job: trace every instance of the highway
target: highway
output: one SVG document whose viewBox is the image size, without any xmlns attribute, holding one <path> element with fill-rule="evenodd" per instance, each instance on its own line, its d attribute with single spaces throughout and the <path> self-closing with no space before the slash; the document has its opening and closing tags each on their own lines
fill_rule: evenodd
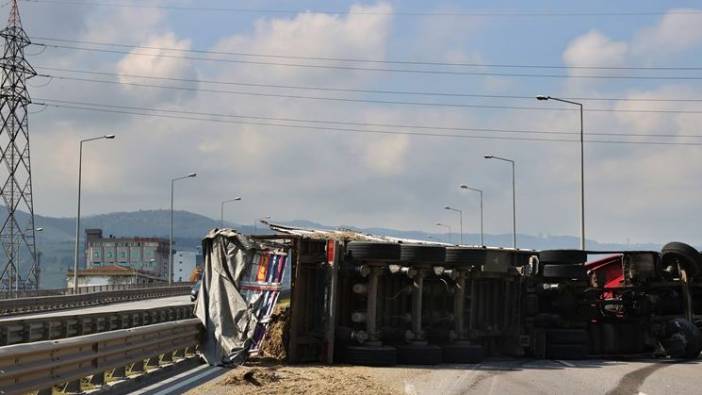
<svg viewBox="0 0 702 395">
<path fill-rule="evenodd" d="M 379 367 L 346 366 L 294 365 L 272 367 L 280 379 L 257 388 L 245 383 L 239 385 L 223 384 L 228 375 L 237 374 L 236 370 L 212 378 L 186 393 L 190 395 L 223 395 L 296 392 L 302 393 L 312 388 L 314 394 L 344 394 L 363 393 L 364 389 L 375 392 L 381 388 L 392 394 L 418 395 L 441 394 L 449 395 L 470 394 L 504 394 L 508 395 L 527 394 L 558 394 L 581 395 L 603 394 L 612 395 L 694 394 L 702 387 L 702 377 L 699 373 L 700 362 L 675 363 L 657 360 L 615 361 L 594 360 L 572 361 L 511 359 L 507 360 L 492 360 L 477 364 L 455 365 L 442 365 L 431 367 L 407 366 Z M 351 382 L 357 383 L 354 389 L 348 387 Z M 324 375 L 317 374 L 323 368 Z"/>
<path fill-rule="evenodd" d="M 80 314 L 102 313 L 107 312 L 149 309 L 161 307 L 177 306 L 191 303 L 189 295 L 176 296 L 163 298 L 147 299 L 134 301 L 93 306 L 71 309 L 33 313 L 29 314 L 4 316 L 0 318 L 0 322 L 21 319 L 46 318 L 52 317 L 69 316 Z"/>
<path fill-rule="evenodd" d="M 457 365 L 424 369 L 410 368 L 377 369 L 369 374 L 382 381 L 392 383 L 391 388 L 401 393 L 412 394 L 429 394 L 433 393 L 452 394 L 564 394 L 577 395 L 606 394 L 610 395 L 651 394 L 667 393 L 672 394 L 694 393 L 696 388 L 702 387 L 702 377 L 699 373 L 699 362 L 683 363 L 673 363 L 655 360 L 647 361 L 610 361 L 596 360 L 574 361 L 532 360 L 503 360 L 473 365 Z"/>
</svg>

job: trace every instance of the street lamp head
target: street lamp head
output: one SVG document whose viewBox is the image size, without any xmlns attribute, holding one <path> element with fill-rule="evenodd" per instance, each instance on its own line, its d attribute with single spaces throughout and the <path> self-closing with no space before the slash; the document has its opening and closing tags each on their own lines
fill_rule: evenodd
<svg viewBox="0 0 702 395">
<path fill-rule="evenodd" d="M 537 98 L 535 99 L 543 101 L 545 100 L 549 100 L 551 96 L 539 95 L 535 97 Z"/>
<path fill-rule="evenodd" d="M 104 138 L 107 139 L 115 139 L 116 136 L 113 134 L 107 134 L 109 135 L 105 135 Z"/>
<path fill-rule="evenodd" d="M 443 207 L 447 210 L 451 210 L 452 208 L 449 206 L 448 206 Z"/>
<path fill-rule="evenodd" d="M 196 177 L 197 175 L 197 174 L 193 172 L 193 173 L 188 174 L 187 177 L 192 178 Z"/>
<path fill-rule="evenodd" d="M 487 159 L 491 159 L 495 157 L 492 155 L 485 155 L 484 158 Z"/>
<path fill-rule="evenodd" d="M 236 201 L 240 201 L 243 199 L 241 197 L 237 197 L 232 200 Z"/>
<path fill-rule="evenodd" d="M 35 230 L 36 232 L 40 232 L 44 230 L 44 228 L 42 227 L 36 227 Z"/>
<path fill-rule="evenodd" d="M 459 186 L 461 187 L 459 188 L 464 189 L 469 189 L 469 187 L 467 185 L 463 184 Z"/>
</svg>

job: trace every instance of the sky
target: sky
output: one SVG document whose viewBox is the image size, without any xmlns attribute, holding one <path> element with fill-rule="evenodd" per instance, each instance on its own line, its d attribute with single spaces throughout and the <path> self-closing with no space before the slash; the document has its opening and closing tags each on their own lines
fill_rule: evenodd
<svg viewBox="0 0 702 395">
<path fill-rule="evenodd" d="M 692 1 L 570 1 L 383 1 L 349 2 L 335 1 L 37 0 L 19 2 L 23 25 L 34 44 L 25 51 L 40 75 L 30 81 L 30 124 L 35 212 L 52 216 L 75 216 L 78 140 L 114 132 L 116 140 L 87 143 L 83 160 L 82 215 L 169 207 L 170 179 L 196 171 L 198 177 L 177 182 L 175 207 L 218 218 L 221 201 L 241 195 L 242 201 L 226 205 L 226 220 L 247 224 L 267 215 L 278 221 L 301 219 L 336 225 L 440 231 L 437 221 L 459 227 L 456 213 L 442 209 L 447 205 L 464 210 L 464 232 L 479 232 L 479 194 L 457 188 L 461 183 L 485 191 L 485 233 L 512 232 L 511 169 L 507 163 L 482 158 L 490 154 L 516 160 L 518 232 L 527 234 L 579 235 L 579 115 L 576 106 L 532 99 L 536 94 L 583 99 L 585 135 L 585 148 L 586 237 L 603 242 L 663 242 L 676 239 L 700 245 L 701 202 L 702 132 L 698 131 L 702 108 L 702 72 L 678 68 L 698 67 L 702 42 L 702 10 Z M 634 144 L 630 142 L 661 142 L 677 144 Z"/>
</svg>

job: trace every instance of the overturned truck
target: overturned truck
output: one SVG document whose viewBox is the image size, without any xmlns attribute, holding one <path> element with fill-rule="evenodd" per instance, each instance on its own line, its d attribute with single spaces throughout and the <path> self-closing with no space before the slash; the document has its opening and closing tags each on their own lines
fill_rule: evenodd
<svg viewBox="0 0 702 395">
<path fill-rule="evenodd" d="M 562 250 L 540 251 L 501 248 L 469 247 L 376 237 L 345 231 L 317 231 L 270 225 L 279 235 L 266 237 L 289 245 L 293 253 L 291 277 L 292 283 L 288 357 L 291 362 L 315 361 L 373 365 L 463 363 L 477 362 L 489 356 L 525 356 L 554 359 L 577 359 L 594 357 L 651 356 L 685 359 L 696 358 L 702 349 L 702 336 L 698 327 L 702 310 L 702 281 L 696 280 L 702 272 L 702 260 L 698 251 L 682 243 L 669 243 L 660 251 L 596 251 Z M 605 257 L 588 262 L 588 257 Z"/>
</svg>

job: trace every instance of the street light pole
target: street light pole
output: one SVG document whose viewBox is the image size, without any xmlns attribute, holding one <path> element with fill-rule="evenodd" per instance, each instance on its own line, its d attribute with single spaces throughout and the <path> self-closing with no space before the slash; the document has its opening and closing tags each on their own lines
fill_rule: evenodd
<svg viewBox="0 0 702 395">
<path fill-rule="evenodd" d="M 168 281 L 169 285 L 171 285 L 173 281 L 173 233 L 174 211 L 174 185 L 176 181 L 185 179 L 190 178 L 196 177 L 197 173 L 190 173 L 188 175 L 171 179 L 171 184 L 170 215 L 170 226 L 169 249 Z"/>
<path fill-rule="evenodd" d="M 444 209 L 452 211 L 457 212 L 459 213 L 460 227 L 460 240 L 461 246 L 463 243 L 463 229 L 462 222 L 463 211 L 460 209 L 453 208 L 449 206 L 445 206 Z"/>
<path fill-rule="evenodd" d="M 541 101 L 552 100 L 579 106 L 580 114 L 580 209 L 581 213 L 580 223 L 581 227 L 580 232 L 580 244 L 581 250 L 585 250 L 586 246 L 585 225 L 585 207 L 584 174 L 584 126 L 583 105 L 584 104 L 572 101 L 549 96 L 538 95 L 536 98 Z"/>
<path fill-rule="evenodd" d="M 80 224 L 81 202 L 81 192 L 82 170 L 82 159 L 83 143 L 97 140 L 108 139 L 114 139 L 116 135 L 111 134 L 102 136 L 80 140 L 79 158 L 78 181 L 77 206 L 76 226 L 75 237 L 74 263 L 73 274 L 74 287 L 73 288 L 75 294 L 78 290 L 78 272 L 79 256 L 80 234 Z"/>
<path fill-rule="evenodd" d="M 481 240 L 481 245 L 485 246 L 484 239 L 484 216 L 483 195 L 483 191 L 479 189 L 473 188 L 466 185 L 460 185 L 460 188 L 463 189 L 470 190 L 475 192 L 479 192 L 480 196 L 480 218 Z"/>
<path fill-rule="evenodd" d="M 241 201 L 242 199 L 241 197 L 237 197 L 232 199 L 223 201 L 221 202 L 220 221 L 220 228 L 223 228 L 224 226 L 224 207 L 225 203 L 227 203 L 237 201 Z"/>
<path fill-rule="evenodd" d="M 450 243 L 451 243 L 451 227 L 452 226 L 441 223 L 436 223 L 436 226 L 445 227 L 446 227 L 448 232 L 447 235 L 447 242 Z"/>
<path fill-rule="evenodd" d="M 486 159 L 494 159 L 503 161 L 511 163 L 512 171 L 512 193 L 513 197 L 512 201 L 513 205 L 513 248 L 517 249 L 517 236 L 516 213 L 516 168 L 515 161 L 510 159 L 492 155 L 487 155 L 483 157 Z"/>
</svg>

